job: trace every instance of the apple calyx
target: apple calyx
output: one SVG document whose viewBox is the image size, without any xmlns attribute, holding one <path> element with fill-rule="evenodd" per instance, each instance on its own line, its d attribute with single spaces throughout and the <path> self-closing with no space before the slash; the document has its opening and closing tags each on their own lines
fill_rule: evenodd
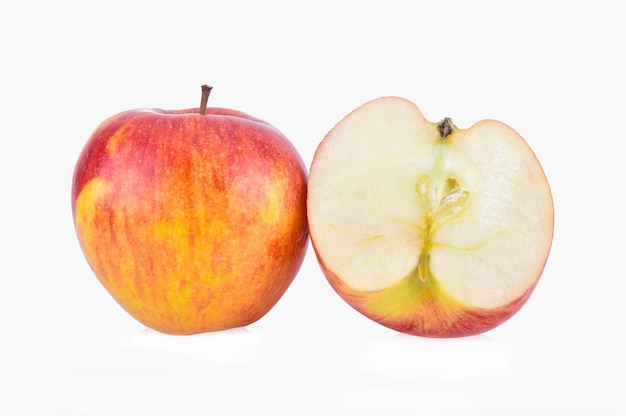
<svg viewBox="0 0 626 416">
<path fill-rule="evenodd" d="M 201 88 L 202 92 L 200 108 L 199 107 L 199 112 L 201 115 L 205 115 L 209 96 L 211 91 L 213 87 L 211 86 L 206 85 L 202 85 Z"/>
</svg>

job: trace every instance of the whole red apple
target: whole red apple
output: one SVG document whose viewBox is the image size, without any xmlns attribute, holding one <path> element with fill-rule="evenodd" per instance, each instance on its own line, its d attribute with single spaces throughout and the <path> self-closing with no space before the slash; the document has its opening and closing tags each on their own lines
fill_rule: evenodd
<svg viewBox="0 0 626 416">
<path fill-rule="evenodd" d="M 181 110 L 140 109 L 122 112 L 104 121 L 90 137 L 78 159 L 74 172 L 71 197 L 73 216 L 78 239 L 88 263 L 104 287 L 129 314 L 150 328 L 169 334 L 190 334 L 244 326 L 257 321 L 273 307 L 290 285 L 302 264 L 308 241 L 306 206 L 307 173 L 302 159 L 290 141 L 269 123 L 235 110 L 205 107 L 211 87 L 203 86 L 203 97 L 200 108 Z"/>
</svg>

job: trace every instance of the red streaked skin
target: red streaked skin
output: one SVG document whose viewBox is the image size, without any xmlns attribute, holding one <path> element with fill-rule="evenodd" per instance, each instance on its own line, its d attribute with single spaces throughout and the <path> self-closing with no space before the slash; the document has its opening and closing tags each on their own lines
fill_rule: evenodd
<svg viewBox="0 0 626 416">
<path fill-rule="evenodd" d="M 172 111 L 157 110 L 133 110 L 120 113 L 103 122 L 88 140 L 76 164 L 72 187 L 72 209 L 77 235 L 86 259 L 103 286 L 128 313 L 147 326 L 164 333 L 189 334 L 245 326 L 259 319 L 269 311 L 285 292 L 299 270 L 306 251 L 308 236 L 306 213 L 306 168 L 297 151 L 284 135 L 269 124 L 246 114 L 229 109 L 207 108 L 205 116 L 196 109 Z"/>
<path fill-rule="evenodd" d="M 391 329 L 407 334 L 435 338 L 450 338 L 476 335 L 490 330 L 503 323 L 511 317 L 526 303 L 538 282 L 539 278 L 520 296 L 507 304 L 493 309 L 485 309 L 464 305 L 449 295 L 433 280 L 426 285 L 416 279 L 399 281 L 396 285 L 377 291 L 363 291 L 352 288 L 340 279 L 318 256 L 321 269 L 332 287 L 350 306 L 372 320 Z"/>
</svg>

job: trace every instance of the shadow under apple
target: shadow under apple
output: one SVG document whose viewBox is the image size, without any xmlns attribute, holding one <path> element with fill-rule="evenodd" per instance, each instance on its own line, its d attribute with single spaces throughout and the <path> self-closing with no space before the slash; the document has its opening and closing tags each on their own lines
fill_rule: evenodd
<svg viewBox="0 0 626 416">
<path fill-rule="evenodd" d="M 129 338 L 126 342 L 129 347 L 156 352 L 178 355 L 207 364 L 218 366 L 226 366 L 251 360 L 260 353 L 264 343 L 261 337 L 251 332 L 245 326 L 231 329 L 190 335 L 169 335 L 147 328 Z"/>
<path fill-rule="evenodd" d="M 484 334 L 460 338 L 425 338 L 404 334 L 397 334 L 383 340 L 377 341 L 365 346 L 358 357 L 359 364 L 364 370 L 399 379 L 407 379 L 431 383 L 439 381 L 443 382 L 456 381 L 481 380 L 487 381 L 497 379 L 518 369 L 521 358 L 515 347 L 498 341 Z"/>
</svg>

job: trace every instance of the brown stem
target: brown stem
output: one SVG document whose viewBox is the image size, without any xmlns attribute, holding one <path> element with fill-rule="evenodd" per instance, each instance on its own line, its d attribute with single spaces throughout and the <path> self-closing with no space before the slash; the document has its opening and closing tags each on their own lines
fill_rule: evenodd
<svg viewBox="0 0 626 416">
<path fill-rule="evenodd" d="M 452 119 L 447 117 L 442 120 L 442 121 L 437 127 L 439 132 L 442 139 L 444 139 L 448 136 L 454 131 L 455 127 L 452 123 Z"/>
<path fill-rule="evenodd" d="M 205 115 L 208 101 L 209 95 L 212 89 L 212 87 L 207 85 L 201 85 L 202 93 L 200 108 L 199 111 L 201 115 Z"/>
</svg>

